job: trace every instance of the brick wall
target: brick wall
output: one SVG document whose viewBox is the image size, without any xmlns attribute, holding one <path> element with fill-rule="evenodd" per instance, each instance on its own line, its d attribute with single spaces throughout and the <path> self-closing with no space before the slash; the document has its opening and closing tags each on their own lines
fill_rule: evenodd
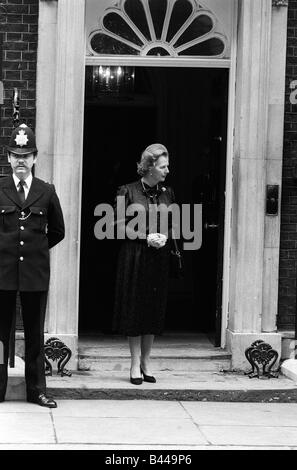
<svg viewBox="0 0 297 470">
<path fill-rule="evenodd" d="M 12 119 L 12 99 L 14 86 L 18 88 L 20 99 L 20 120 L 35 129 L 35 118 L 36 110 L 35 106 L 36 90 L 36 73 L 37 51 L 38 27 L 38 0 L 0 0 L 0 30 L 2 33 L 3 44 L 2 51 L 2 66 L 1 79 L 4 85 L 4 105 L 0 106 L 1 110 L 0 133 L 0 176 L 6 175 L 9 171 L 4 145 L 8 143 L 8 137 L 11 133 L 13 124 Z"/>
<path fill-rule="evenodd" d="M 17 87 L 20 94 L 20 120 L 35 129 L 35 116 L 37 44 L 38 36 L 38 0 L 0 0 L 0 32 L 3 40 L 2 53 L 2 71 L 0 68 L 0 77 L 4 85 L 4 105 L 0 106 L 0 177 L 11 171 L 8 165 L 4 146 L 7 142 L 12 129 L 12 104 L 13 88 Z M 290 84 L 293 80 L 297 80 L 297 1 L 289 0 L 286 81 L 286 100 L 285 123 L 283 175 L 282 204 L 280 265 L 279 276 L 279 294 L 278 325 L 279 329 L 293 329 L 295 323 L 296 301 L 297 236 L 297 105 L 289 104 Z"/>
<path fill-rule="evenodd" d="M 288 21 L 287 56 L 286 77 L 286 94 L 285 117 L 284 149 L 283 168 L 283 181 L 282 196 L 281 239 L 280 259 L 279 282 L 279 293 L 278 326 L 279 329 L 294 329 L 295 324 L 296 306 L 296 279 L 297 257 L 297 105 L 290 102 L 290 85 L 293 80 L 297 80 L 297 1 L 289 0 Z"/>
</svg>

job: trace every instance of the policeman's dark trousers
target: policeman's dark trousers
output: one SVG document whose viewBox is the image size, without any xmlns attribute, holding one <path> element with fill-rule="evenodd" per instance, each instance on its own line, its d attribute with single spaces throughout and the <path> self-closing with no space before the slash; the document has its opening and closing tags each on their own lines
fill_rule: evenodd
<svg viewBox="0 0 297 470">
<path fill-rule="evenodd" d="M 27 396 L 33 398 L 46 391 L 44 355 L 44 325 L 47 295 L 47 290 L 40 292 L 20 292 L 20 296 L 25 339 L 25 373 Z M 16 306 L 16 291 L 0 291 L 0 340 L 2 343 L 0 353 L 0 399 L 5 397 L 7 385 L 8 373 L 9 342 L 12 320 Z M 4 358 L 1 358 L 1 350 L 4 349 Z"/>
</svg>

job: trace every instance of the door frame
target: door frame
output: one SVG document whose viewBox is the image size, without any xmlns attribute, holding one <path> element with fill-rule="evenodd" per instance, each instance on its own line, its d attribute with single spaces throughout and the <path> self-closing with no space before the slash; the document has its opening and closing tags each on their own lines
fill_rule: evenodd
<svg viewBox="0 0 297 470">
<path fill-rule="evenodd" d="M 39 152 L 46 156 L 42 163 L 40 158 L 36 168 L 36 176 L 54 182 L 63 207 L 66 224 L 66 239 L 51 253 L 51 278 L 46 325 L 47 335 L 56 334 L 77 352 L 78 334 L 80 251 L 83 150 L 83 114 L 85 99 L 85 65 L 95 65 L 102 62 L 102 57 L 86 56 L 85 17 L 85 0 L 60 0 L 58 1 L 39 2 L 39 38 L 37 80 L 37 121 L 36 130 Z M 237 26 L 237 0 L 234 4 L 232 32 L 230 36 L 230 59 L 208 59 L 161 57 L 134 57 L 104 56 L 104 62 L 110 65 L 115 64 L 154 67 L 229 68 L 229 77 L 228 128 L 226 158 L 226 195 L 224 235 L 221 346 L 225 348 L 228 313 L 231 226 L 232 186 L 232 170 L 234 129 L 236 58 Z M 61 263 L 72 274 L 66 284 L 60 269 Z M 66 167 L 71 158 L 75 158 L 75 167 L 71 171 Z M 49 81 L 48 76 L 53 76 L 56 80 Z M 72 187 L 74 176 L 76 187 Z M 75 206 L 75 217 L 72 211 Z"/>
<path fill-rule="evenodd" d="M 242 350 L 251 344 L 254 337 L 268 340 L 273 347 L 280 352 L 280 334 L 276 333 L 278 267 L 280 232 L 280 213 L 274 218 L 264 216 L 265 184 L 281 184 L 285 87 L 287 8 L 285 2 L 282 7 L 272 6 L 271 0 L 260 0 L 253 2 L 237 0 L 234 15 L 231 60 L 229 64 L 222 59 L 214 61 L 197 59 L 196 67 L 221 66 L 230 68 L 229 87 L 225 222 L 221 346 L 226 347 L 232 352 L 232 367 L 240 367 L 246 361 Z M 48 181 L 54 182 L 63 207 L 66 224 L 66 238 L 51 253 L 51 280 L 48 306 L 47 335 L 58 335 L 76 354 L 78 339 L 78 308 L 80 224 L 83 140 L 83 121 L 85 65 L 94 59 L 86 57 L 85 32 L 85 0 L 50 0 L 46 2 L 39 0 L 39 35 L 37 69 L 37 95 L 36 136 L 40 157 L 36 169 L 36 175 Z M 173 58 L 157 59 L 140 57 L 139 65 L 157 66 L 173 65 Z M 179 57 L 177 65 L 193 67 L 195 59 L 189 60 Z M 254 241 L 257 241 L 257 257 L 253 259 Z M 72 368 L 77 364 L 77 356 L 73 354 Z"/>
<path fill-rule="evenodd" d="M 217 250 L 219 248 L 218 255 L 219 253 L 216 274 L 218 280 L 223 278 L 224 246 L 225 220 L 225 206 L 226 182 L 226 176 L 227 144 L 227 140 L 228 112 L 229 100 L 226 104 L 226 94 L 228 94 L 228 89 L 230 85 L 229 81 L 229 77 L 230 73 L 228 73 L 228 77 L 225 77 L 225 83 L 226 87 L 224 95 L 222 95 L 222 102 L 224 102 L 224 112 L 225 116 L 224 125 L 224 142 L 223 140 L 224 147 L 224 151 L 222 167 L 220 170 L 221 177 L 224 181 L 224 187 L 222 191 L 222 197 L 224 201 L 221 208 L 219 232 L 222 240 L 217 246 Z M 213 313 L 216 319 L 215 326 L 211 332 L 215 332 L 215 346 L 220 346 L 221 344 L 222 329 L 221 325 L 222 321 L 222 281 L 220 281 L 220 288 L 218 283 L 217 288 L 213 287 L 213 294 L 217 300 L 217 304 L 220 306 L 218 310 L 216 304 L 216 311 Z M 173 74 L 180 68 L 183 76 L 183 70 L 187 71 L 189 68 L 191 73 L 200 69 L 201 69 L 208 74 L 203 76 L 207 81 L 207 76 L 209 75 L 210 71 L 215 69 L 218 72 L 223 70 L 230 72 L 229 66 L 223 67 L 214 67 L 216 66 L 208 67 L 205 71 L 205 67 L 199 67 L 199 65 L 195 67 L 190 67 L 185 68 L 180 66 L 170 67 L 168 66 L 161 69 L 170 68 L 170 75 Z M 107 65 L 104 60 L 102 61 L 92 61 L 95 66 L 97 67 L 101 65 L 108 66 L 118 66 L 118 63 L 113 59 Z M 82 193 L 82 211 L 84 204 L 84 195 L 87 190 L 87 180 L 85 180 L 83 184 Z M 131 63 L 126 60 L 121 62 L 121 66 L 131 66 Z M 84 303 L 80 303 L 80 311 L 82 311 L 84 306 L 87 302 L 86 297 Z M 146 63 L 145 66 L 137 64 L 140 69 L 145 69 L 149 66 Z M 88 130 L 87 139 L 90 137 L 91 139 L 94 132 L 90 134 Z M 155 66 L 155 69 L 162 68 L 159 64 Z M 203 229 L 202 244 L 203 242 L 203 238 L 206 233 Z M 195 87 L 193 87 L 192 94 L 195 95 Z M 83 161 L 83 169 L 85 164 L 85 161 Z M 193 311 L 194 316 L 197 309 Z M 87 62 L 86 66 L 91 66 Z M 84 106 L 88 106 L 87 101 Z M 86 157 L 84 149 L 84 159 Z M 82 225 L 84 222 L 82 216 Z M 83 331 L 80 328 L 79 333 Z M 96 103 L 92 103 L 93 107 Z M 121 136 L 125 138 L 125 134 Z M 82 275 L 84 271 L 81 271 L 81 275 Z M 217 319 L 217 318 L 219 318 L 219 325 Z M 80 228 L 83 229 L 83 224 Z M 89 70 L 88 74 L 92 72 Z M 196 90 L 197 88 L 197 82 L 196 84 Z M 197 77 L 196 81 L 199 79 Z M 193 143 L 194 147 L 196 145 Z M 103 105 L 106 106 L 106 103 Z M 109 121 L 107 118 L 107 122 Z M 96 124 L 96 128 L 98 127 Z M 85 112 L 86 114 L 86 107 Z"/>
<path fill-rule="evenodd" d="M 102 56 L 86 56 L 85 66 L 96 66 L 103 65 L 110 66 L 114 65 L 125 66 L 143 67 L 202 68 L 222 68 L 229 69 L 229 73 L 227 121 L 226 164 L 225 195 L 224 234 L 223 258 L 222 305 L 221 328 L 221 347 L 224 348 L 226 344 L 226 332 L 228 319 L 230 260 L 231 232 L 232 194 L 232 171 L 234 136 L 235 102 L 236 62 L 237 39 L 236 35 L 237 29 L 237 19 L 238 15 L 237 6 L 237 2 L 234 2 L 235 7 L 233 13 L 232 31 L 230 39 L 231 49 L 230 59 L 211 59 L 189 58 L 156 57 L 112 56 L 108 55 Z"/>
</svg>

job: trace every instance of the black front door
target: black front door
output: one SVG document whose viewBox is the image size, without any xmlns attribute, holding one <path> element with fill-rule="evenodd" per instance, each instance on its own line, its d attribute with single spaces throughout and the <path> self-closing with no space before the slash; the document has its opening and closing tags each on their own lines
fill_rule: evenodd
<svg viewBox="0 0 297 470">
<path fill-rule="evenodd" d="M 228 70 L 220 69 L 135 68 L 135 92 L 123 98 L 112 95 L 94 97 L 88 94 L 85 109 L 83 185 L 81 247 L 80 308 L 80 332 L 111 332 L 113 309 L 113 299 L 118 243 L 112 240 L 97 240 L 94 235 L 94 208 L 101 202 L 113 203 L 118 185 L 137 180 L 136 165 L 144 148 L 151 143 L 160 142 L 167 146 L 170 154 L 170 173 L 167 183 L 174 187 L 177 200 L 180 204 L 202 204 L 203 216 L 201 249 L 192 251 L 184 251 L 185 274 L 183 279 L 171 278 L 166 321 L 166 331 L 202 331 L 220 334 L 220 321 L 225 178 Z"/>
</svg>

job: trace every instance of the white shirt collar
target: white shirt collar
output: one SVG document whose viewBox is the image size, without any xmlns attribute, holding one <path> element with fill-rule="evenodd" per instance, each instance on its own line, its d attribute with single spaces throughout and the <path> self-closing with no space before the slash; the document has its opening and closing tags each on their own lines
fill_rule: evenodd
<svg viewBox="0 0 297 470">
<path fill-rule="evenodd" d="M 29 191 L 32 183 L 33 176 L 32 178 L 32 173 L 31 172 L 30 175 L 24 180 L 26 185 L 28 189 Z M 18 190 L 18 185 L 20 180 L 14 173 L 12 174 L 15 185 Z"/>
</svg>

